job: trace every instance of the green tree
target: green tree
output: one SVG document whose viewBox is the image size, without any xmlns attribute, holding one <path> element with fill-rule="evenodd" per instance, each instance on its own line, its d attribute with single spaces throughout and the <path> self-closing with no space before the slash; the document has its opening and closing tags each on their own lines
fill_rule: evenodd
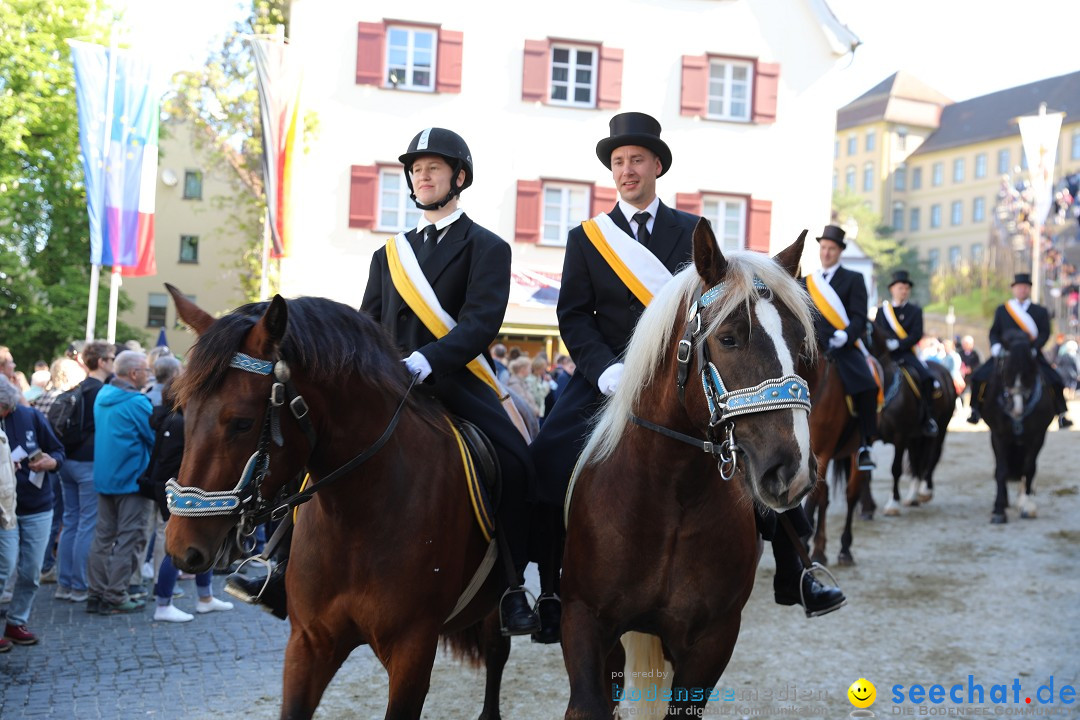
<svg viewBox="0 0 1080 720">
<path fill-rule="evenodd" d="M 51 360 L 70 340 L 84 336 L 89 285 L 89 229 L 79 141 L 73 66 L 66 40 L 72 38 L 107 42 L 109 25 L 115 18 L 106 12 L 91 13 L 92 0 L 5 0 L 0 3 L 0 329 L 0 343 L 10 346 L 17 361 L 25 367 L 37 359 Z M 97 336 L 104 336 L 107 319 L 108 289 L 107 278 L 99 295 Z M 117 338 L 146 340 L 141 331 L 119 324 Z M 121 294 L 121 309 L 130 308 L 130 301 Z"/>
<path fill-rule="evenodd" d="M 843 225 L 852 220 L 858 228 L 856 243 L 873 262 L 879 297 L 888 297 L 887 287 L 893 272 L 902 268 L 908 270 L 918 286 L 926 287 L 926 275 L 918 264 L 916 251 L 906 246 L 904 240 L 896 237 L 892 228 L 883 224 L 880 216 L 876 213 L 858 196 L 851 193 L 833 192 L 832 213 L 834 224 Z"/>
</svg>

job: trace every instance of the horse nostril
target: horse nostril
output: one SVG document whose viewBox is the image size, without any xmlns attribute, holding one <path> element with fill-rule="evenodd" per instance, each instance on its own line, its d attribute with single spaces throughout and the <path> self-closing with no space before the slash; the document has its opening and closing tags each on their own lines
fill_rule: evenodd
<svg viewBox="0 0 1080 720">
<path fill-rule="evenodd" d="M 204 564 L 205 560 L 203 553 L 196 548 L 190 547 L 187 551 L 184 557 L 184 563 L 190 568 L 200 567 Z"/>
</svg>

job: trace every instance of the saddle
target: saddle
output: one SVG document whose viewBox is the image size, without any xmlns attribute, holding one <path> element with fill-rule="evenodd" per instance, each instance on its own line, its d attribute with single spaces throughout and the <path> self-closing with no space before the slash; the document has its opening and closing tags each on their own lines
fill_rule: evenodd
<svg viewBox="0 0 1080 720">
<path fill-rule="evenodd" d="M 462 450 L 462 459 L 465 467 L 469 493 L 477 521 L 489 540 L 494 530 L 495 511 L 501 492 L 501 471 L 496 453 L 488 437 L 475 425 L 455 415 L 451 420 L 451 426 Z"/>
</svg>

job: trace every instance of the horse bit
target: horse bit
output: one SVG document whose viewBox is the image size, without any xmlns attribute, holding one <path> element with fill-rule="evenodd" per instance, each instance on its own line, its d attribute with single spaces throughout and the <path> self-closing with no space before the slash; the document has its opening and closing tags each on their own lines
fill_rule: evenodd
<svg viewBox="0 0 1080 720">
<path fill-rule="evenodd" d="M 725 283 L 721 282 L 702 294 L 700 285 L 688 309 L 686 329 L 677 347 L 678 376 L 677 380 L 680 402 L 684 401 L 691 354 L 695 348 L 703 390 L 711 414 L 705 440 L 701 440 L 653 423 L 631 414 L 630 420 L 640 426 L 681 442 L 694 446 L 713 456 L 717 461 L 717 468 L 723 480 L 728 481 L 734 476 L 737 469 L 737 455 L 741 450 L 735 438 L 735 418 L 742 415 L 786 409 L 800 409 L 809 413 L 811 404 L 806 380 L 793 374 L 767 380 L 751 388 L 728 390 L 710 356 L 706 338 L 702 336 L 702 316 L 706 307 L 722 295 Z M 768 287 L 755 275 L 754 286 L 760 292 L 770 292 Z M 717 427 L 723 431 L 723 439 L 718 443 L 716 437 Z"/>
</svg>

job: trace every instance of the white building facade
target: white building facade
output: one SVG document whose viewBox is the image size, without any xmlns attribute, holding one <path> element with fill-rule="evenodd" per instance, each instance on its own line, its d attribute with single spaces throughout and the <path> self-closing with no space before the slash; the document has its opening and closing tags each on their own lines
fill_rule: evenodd
<svg viewBox="0 0 1080 720">
<path fill-rule="evenodd" d="M 282 292 L 287 295 L 321 295 L 359 306 L 372 253 L 392 234 L 415 225 L 416 217 L 398 159 L 416 133 L 429 125 L 454 129 L 469 143 L 475 167 L 475 184 L 462 195 L 462 206 L 471 217 L 512 244 L 516 286 L 503 330 L 551 335 L 556 325 L 552 297 L 529 297 L 529 279 L 559 278 L 567 229 L 598 212 L 610 210 L 616 199 L 613 179 L 595 155 L 595 144 L 608 134 L 608 120 L 618 112 L 639 111 L 656 116 L 673 154 L 671 169 L 658 182 L 658 193 L 665 204 L 709 217 L 723 247 L 777 252 L 809 227 L 812 237 L 829 221 L 836 90 L 827 77 L 857 41 L 821 0 L 688 0 L 583 3 L 555 0 L 540 4 L 413 2 L 334 3 L 327 0 L 292 0 L 291 43 L 303 65 L 302 108 L 318 113 L 319 134 L 299 163 L 296 238 L 282 266 Z M 816 246 L 806 248 L 804 271 L 817 266 Z"/>
</svg>

